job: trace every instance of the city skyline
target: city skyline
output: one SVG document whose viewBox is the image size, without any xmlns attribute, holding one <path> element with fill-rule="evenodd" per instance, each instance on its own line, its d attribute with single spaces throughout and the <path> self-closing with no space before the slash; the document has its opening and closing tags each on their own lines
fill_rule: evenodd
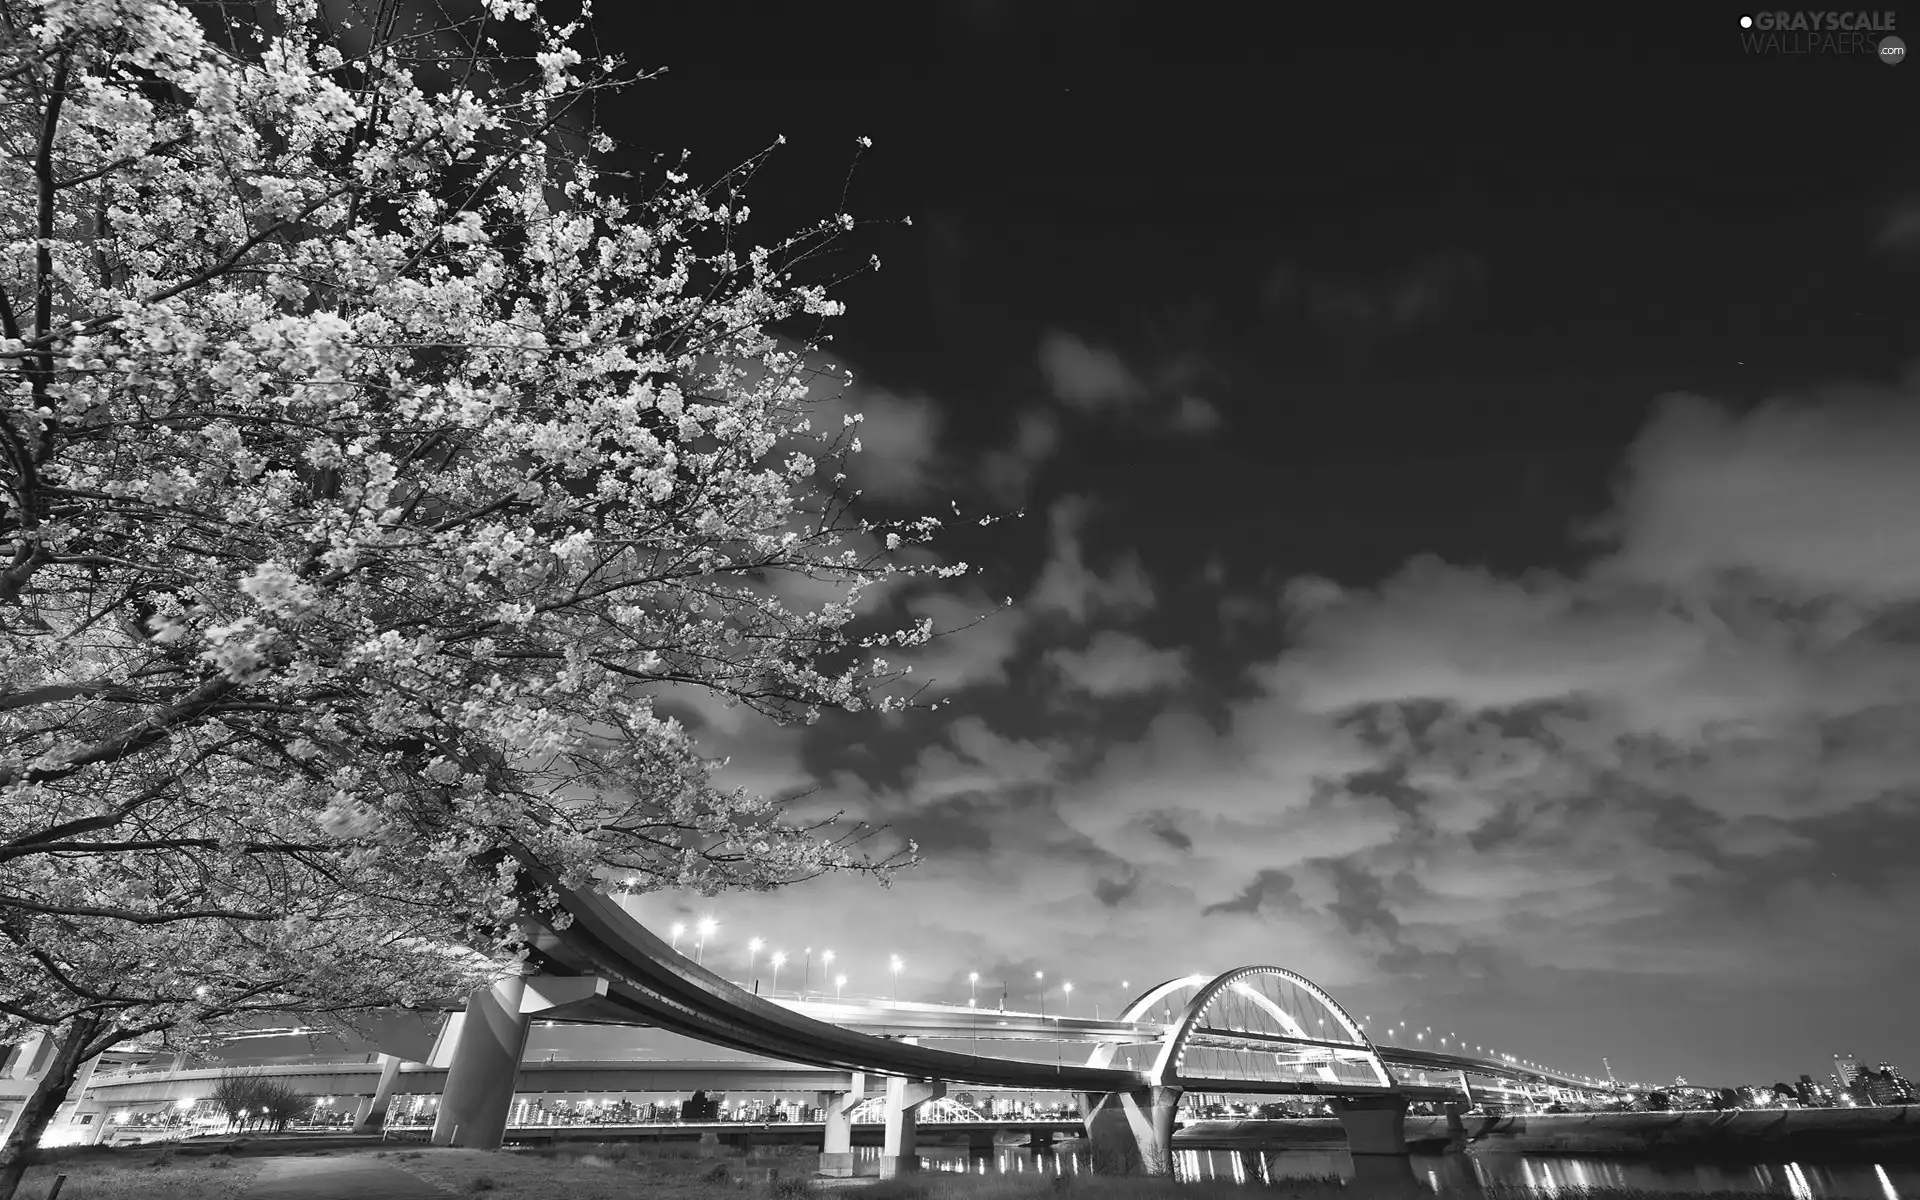
<svg viewBox="0 0 1920 1200">
<path fill-rule="evenodd" d="M 754 221 L 772 229 L 837 206 L 857 137 L 869 136 L 844 201 L 883 269 L 850 282 L 834 355 L 858 374 L 847 403 L 867 414 L 854 478 L 881 506 L 958 502 L 964 515 L 941 551 L 982 568 L 964 584 L 884 596 L 875 607 L 955 625 L 1013 606 L 910 657 L 941 711 L 777 730 L 695 695 L 677 707 L 734 783 L 800 799 L 797 814 L 845 813 L 919 842 L 926 862 L 883 893 L 865 879 L 824 880 L 766 895 L 646 898 L 636 909 L 658 928 L 714 911 L 724 924 L 707 962 L 758 935 L 792 953 L 830 940 L 854 986 L 885 995 L 895 953 L 901 999 L 966 996 L 966 979 L 1073 978 L 1077 1005 L 1121 980 L 1263 961 L 1298 969 L 1359 1010 L 1507 1042 L 1529 1057 L 1640 1078 L 1790 1078 L 1830 1053 L 1833 1030 L 1902 1062 L 1919 1050 L 1899 1002 L 1920 973 L 1904 916 L 1920 903 L 1912 782 L 1920 588 L 1920 405 L 1913 404 L 1916 173 L 1893 147 L 1913 66 L 1744 55 L 1732 11 L 1668 13 L 1658 39 L 1570 14 L 1534 14 L 1524 40 L 1495 18 L 1446 12 L 1364 29 L 1307 13 L 1275 39 L 1241 38 L 1226 7 L 1167 28 L 1119 10 L 977 2 L 866 20 L 797 12 L 723 34 L 719 11 L 602 24 L 602 44 L 665 74 L 619 102 L 618 121 L 639 150 L 691 151 L 703 179 L 786 137 L 754 183 Z M 980 531 L 971 518 L 1025 507 L 1028 516 Z"/>
</svg>

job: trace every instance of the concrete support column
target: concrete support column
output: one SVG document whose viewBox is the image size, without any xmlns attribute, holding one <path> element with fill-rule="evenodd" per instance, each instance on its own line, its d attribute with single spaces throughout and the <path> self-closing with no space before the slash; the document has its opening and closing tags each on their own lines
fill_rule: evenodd
<svg viewBox="0 0 1920 1200">
<path fill-rule="evenodd" d="M 526 980 L 514 976 L 471 994 L 454 1046 L 432 1135 L 432 1145 L 497 1150 L 503 1141 L 517 1075 L 531 1023 L 531 1016 L 521 1011 Z"/>
<path fill-rule="evenodd" d="M 884 1143 L 880 1162 L 880 1176 L 885 1179 L 904 1172 L 917 1171 L 920 1164 L 916 1149 L 916 1110 L 922 1104 L 945 1095 L 947 1085 L 942 1081 L 917 1081 L 891 1076 L 887 1082 Z"/>
<path fill-rule="evenodd" d="M 835 1177 L 849 1177 L 853 1175 L 855 1161 L 851 1145 L 851 1112 L 865 1097 L 865 1076 L 857 1072 L 852 1074 L 849 1091 L 843 1092 L 824 1092 L 816 1094 L 818 1105 L 823 1109 L 824 1135 L 819 1167 L 819 1174 Z"/>
<path fill-rule="evenodd" d="M 1087 1129 L 1092 1165 L 1096 1173 L 1168 1175 L 1172 1173 L 1171 1140 L 1182 1088 L 1154 1086 L 1122 1092 L 1084 1094 L 1081 1105 Z"/>
<path fill-rule="evenodd" d="M 352 1133 L 382 1132 L 387 1115 L 402 1060 L 397 1057 L 383 1053 L 379 1057 L 381 1072 L 374 1095 L 362 1097 L 356 1109 Z"/>
<path fill-rule="evenodd" d="M 1404 1095 L 1377 1096 L 1331 1097 L 1331 1105 L 1347 1136 L 1349 1153 L 1357 1158 L 1364 1155 L 1405 1155 L 1409 1153 L 1403 1127 L 1409 1102 Z"/>
<path fill-rule="evenodd" d="M 1463 1103 L 1449 1102 L 1443 1105 L 1448 1135 L 1447 1150 L 1452 1151 L 1465 1149 L 1468 1141 L 1463 1115 L 1467 1105 Z"/>
<path fill-rule="evenodd" d="M 1478 1101 L 1467 1074 L 1464 1070 L 1458 1073 L 1460 1085 L 1465 1097 L 1466 1106 L 1469 1110 L 1476 1105 Z"/>
</svg>

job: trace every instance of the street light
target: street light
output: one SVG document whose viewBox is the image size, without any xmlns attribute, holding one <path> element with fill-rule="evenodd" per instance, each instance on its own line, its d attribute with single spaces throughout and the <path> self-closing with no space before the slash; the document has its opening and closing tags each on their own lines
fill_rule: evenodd
<svg viewBox="0 0 1920 1200">
<path fill-rule="evenodd" d="M 777 994 L 777 984 L 779 971 L 787 960 L 787 955 L 782 951 L 777 951 L 771 956 L 770 961 L 773 968 L 772 982 L 769 995 Z"/>
<path fill-rule="evenodd" d="M 1063 994 L 1062 1015 L 1065 1016 L 1070 1005 L 1071 996 L 1073 989 L 1073 984 L 1069 981 L 1063 984 Z"/>
<path fill-rule="evenodd" d="M 898 1000 L 898 976 L 904 965 L 903 961 L 897 954 L 890 957 L 890 967 L 892 975 L 893 1002 L 897 1004 Z"/>
<path fill-rule="evenodd" d="M 704 944 L 717 929 L 717 922 L 712 916 L 701 918 L 696 927 L 698 938 L 696 954 L 696 965 L 703 965 Z"/>
<path fill-rule="evenodd" d="M 844 974 L 840 974 L 835 977 L 836 997 L 836 1001 L 840 1000 L 843 987 L 848 977 Z"/>
<path fill-rule="evenodd" d="M 1044 980 L 1044 971 L 1035 971 L 1035 977 L 1036 981 L 1039 986 L 1039 1014 L 1044 1021 L 1044 999 L 1045 995 Z"/>
<path fill-rule="evenodd" d="M 978 971 L 970 972 L 968 977 L 970 986 L 969 1007 L 977 1007 L 977 984 L 979 977 Z"/>
<path fill-rule="evenodd" d="M 749 939 L 747 944 L 749 951 L 749 983 L 756 982 L 753 972 L 755 961 L 759 952 L 764 946 L 763 940 L 757 936 Z"/>
<path fill-rule="evenodd" d="M 835 960 L 835 953 L 830 949 L 825 949 L 822 954 L 823 966 L 823 991 L 827 973 L 831 968 Z"/>
<path fill-rule="evenodd" d="M 686 933 L 687 927 L 683 922 L 676 922 L 671 926 L 672 949 L 677 952 L 677 944 L 679 939 Z"/>
<path fill-rule="evenodd" d="M 803 985 L 800 993 L 803 997 L 810 986 L 810 980 L 812 951 L 811 946 L 804 947 L 805 961 L 803 972 Z"/>
</svg>

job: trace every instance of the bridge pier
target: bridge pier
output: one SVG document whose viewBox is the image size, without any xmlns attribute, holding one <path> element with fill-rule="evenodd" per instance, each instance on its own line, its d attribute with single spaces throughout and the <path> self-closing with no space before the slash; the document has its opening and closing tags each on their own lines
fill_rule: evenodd
<svg viewBox="0 0 1920 1200">
<path fill-rule="evenodd" d="M 1447 1101 L 1443 1106 L 1448 1134 L 1447 1151 L 1465 1150 L 1468 1140 L 1463 1118 L 1467 1104 Z"/>
<path fill-rule="evenodd" d="M 1403 1094 L 1374 1096 L 1330 1097 L 1330 1103 L 1347 1136 L 1349 1153 L 1357 1159 L 1361 1156 L 1406 1155 L 1410 1152 L 1405 1139 L 1404 1124 L 1409 1101 Z"/>
<path fill-rule="evenodd" d="M 968 1144 L 969 1158 L 992 1157 L 996 1149 L 995 1134 L 993 1128 L 968 1130 Z"/>
<path fill-rule="evenodd" d="M 865 1089 L 864 1073 L 855 1072 L 852 1076 L 850 1089 L 845 1092 L 817 1092 L 818 1106 L 823 1110 L 824 1134 L 818 1174 L 834 1177 L 851 1177 L 855 1172 L 855 1159 L 852 1152 L 850 1112 L 864 1099 Z"/>
<path fill-rule="evenodd" d="M 1169 1175 L 1172 1171 L 1171 1141 L 1175 1117 L 1183 1089 L 1174 1087 L 1152 1086 L 1121 1092 L 1083 1094 L 1081 1101 L 1094 1171 L 1105 1174 L 1126 1174 Z"/>
<path fill-rule="evenodd" d="M 945 1095 L 947 1085 L 942 1081 L 917 1081 L 899 1077 L 889 1077 L 887 1083 L 884 1144 L 879 1162 L 881 1178 L 890 1178 L 900 1173 L 918 1170 L 916 1111 L 920 1105 Z"/>
<path fill-rule="evenodd" d="M 495 1150 L 502 1145 L 516 1079 L 532 1019 L 521 1010 L 526 987 L 525 977 L 511 977 L 484 989 L 477 989 L 470 997 L 457 1036 L 431 1138 L 432 1145 Z"/>
<path fill-rule="evenodd" d="M 383 1053 L 379 1057 L 381 1072 L 374 1094 L 359 1098 L 351 1131 L 355 1133 L 380 1132 L 384 1126 L 402 1060 L 397 1057 Z"/>
<path fill-rule="evenodd" d="M 1049 1130 L 1035 1130 L 1030 1132 L 1026 1148 L 1036 1152 L 1049 1152 L 1054 1148 L 1055 1134 Z"/>
</svg>

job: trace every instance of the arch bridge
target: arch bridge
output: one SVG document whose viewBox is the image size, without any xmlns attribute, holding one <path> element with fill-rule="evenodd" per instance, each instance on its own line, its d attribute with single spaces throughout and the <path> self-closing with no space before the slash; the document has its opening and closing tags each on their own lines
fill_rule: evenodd
<svg viewBox="0 0 1920 1200">
<path fill-rule="evenodd" d="M 1491 1060 L 1376 1045 L 1332 996 L 1305 977 L 1278 965 L 1253 965 L 1168 980 L 1140 993 L 1111 1021 L 943 1005 L 767 999 L 677 954 L 606 896 L 562 888 L 548 877 L 560 903 L 549 918 L 522 918 L 535 974 L 510 978 L 475 993 L 444 1024 L 431 1051 L 381 1042 L 379 1082 L 361 1106 L 362 1128 L 379 1129 L 404 1059 L 445 1071 L 433 1137 L 436 1144 L 495 1149 L 502 1142 L 533 1019 L 607 1026 L 651 1026 L 817 1073 L 816 1098 L 826 1117 L 823 1171 L 851 1171 L 850 1124 L 866 1099 L 868 1077 L 884 1078 L 885 1168 L 913 1166 L 915 1111 L 945 1095 L 948 1084 L 1077 1093 L 1096 1160 L 1157 1173 L 1169 1170 L 1175 1110 L 1184 1092 L 1314 1095 L 1326 1098 L 1347 1131 L 1350 1151 L 1359 1155 L 1404 1155 L 1404 1117 L 1409 1100 L 1472 1103 L 1471 1075 L 1602 1089 L 1592 1084 Z M 573 1069 L 619 1071 L 620 1062 L 573 1065 Z"/>
<path fill-rule="evenodd" d="M 680 955 L 604 895 L 569 889 L 546 877 L 560 903 L 550 918 L 522 918 L 532 961 L 544 974 L 507 980 L 474 995 L 441 1036 L 453 1038 L 449 1072 L 434 1134 L 436 1144 L 497 1147 L 504 1132 L 514 1075 L 533 1015 L 555 1020 L 649 1025 L 770 1058 L 855 1073 L 849 1093 L 822 1094 L 827 1123 L 823 1170 L 851 1169 L 847 1117 L 864 1100 L 866 1075 L 886 1077 L 887 1147 L 881 1164 L 912 1165 L 914 1111 L 955 1084 L 1079 1093 L 1094 1154 L 1154 1173 L 1167 1171 L 1175 1109 L 1184 1091 L 1326 1096 L 1347 1130 L 1350 1149 L 1357 1154 L 1405 1154 L 1403 1119 L 1409 1100 L 1469 1101 L 1464 1073 L 1436 1082 L 1402 1077 L 1391 1052 L 1373 1045 L 1355 1020 L 1322 988 L 1282 966 L 1256 965 L 1169 980 L 1139 994 L 1115 1021 L 1079 1021 L 933 1005 L 779 1003 L 748 991 Z M 1008 1045 L 1053 1042 L 1051 1060 L 1022 1057 Z M 1081 1061 L 1067 1061 L 1061 1042 L 1086 1044 Z M 1482 1072 L 1505 1068 L 1473 1060 Z M 1001 1052 L 981 1054 L 982 1039 Z"/>
</svg>

